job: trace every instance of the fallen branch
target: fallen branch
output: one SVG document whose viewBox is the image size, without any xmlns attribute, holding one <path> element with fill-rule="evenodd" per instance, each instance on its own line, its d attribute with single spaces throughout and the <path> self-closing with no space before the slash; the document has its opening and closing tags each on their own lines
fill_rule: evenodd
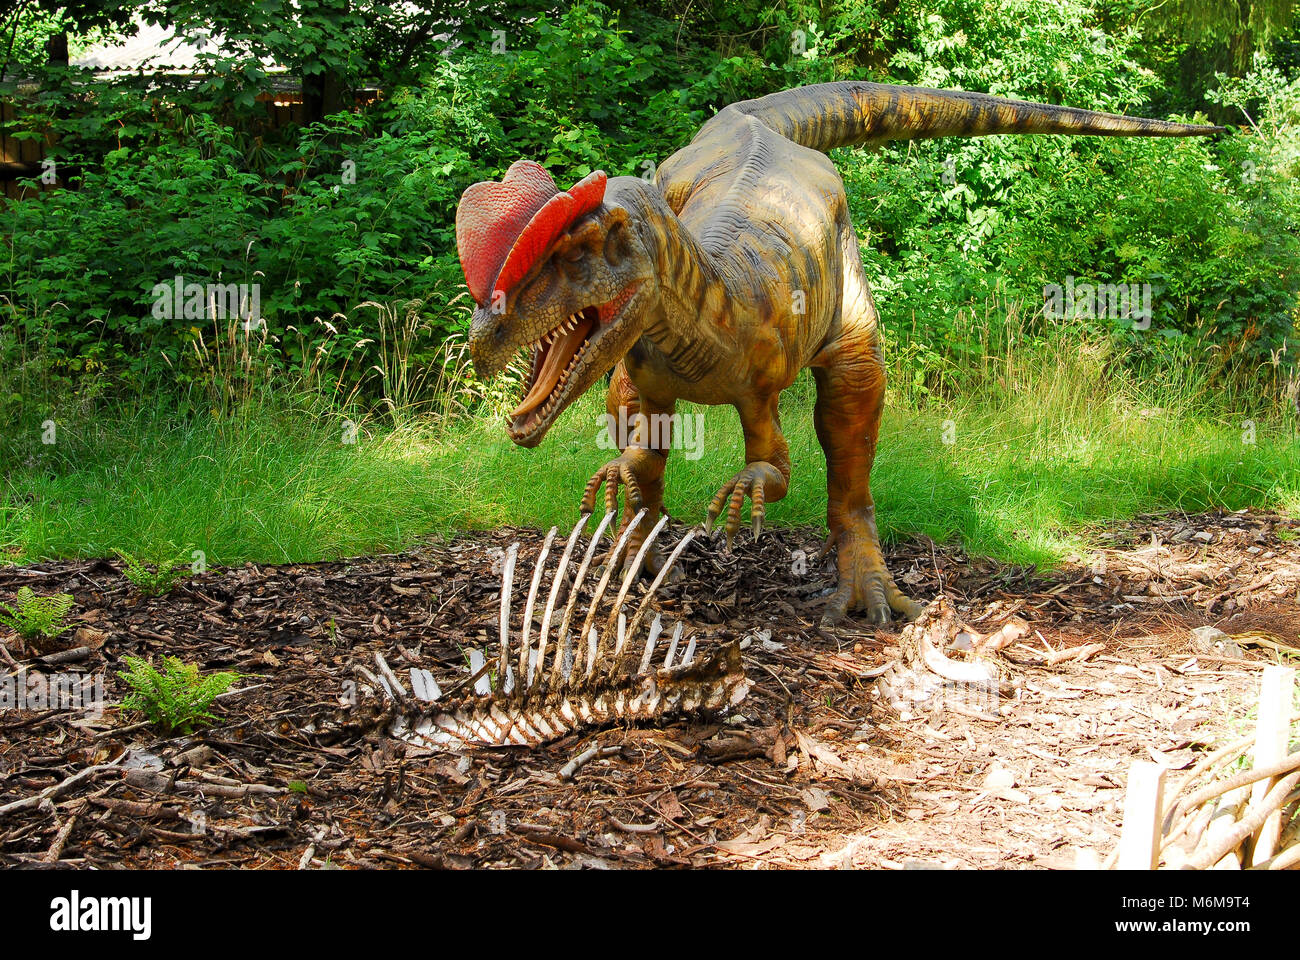
<svg viewBox="0 0 1300 960">
<path fill-rule="evenodd" d="M 1282 870 L 1300 866 L 1300 843 L 1289 848 L 1283 852 L 1257 864 L 1252 865 L 1249 869 L 1256 870 Z"/>
<path fill-rule="evenodd" d="M 48 654 L 38 658 L 41 663 L 48 665 L 55 665 L 79 661 L 88 658 L 92 651 L 90 646 L 80 646 Z"/>
<path fill-rule="evenodd" d="M 91 801 L 94 805 L 103 807 L 114 812 L 145 819 L 160 818 L 173 821 L 188 820 L 186 816 L 179 811 L 164 805 L 161 801 L 149 802 L 134 801 L 110 797 L 92 797 Z"/>
<path fill-rule="evenodd" d="M 1255 742 L 1255 735 L 1251 734 L 1220 748 L 1199 761 L 1180 781 L 1178 786 L 1166 800 L 1171 810 L 1165 821 L 1165 830 L 1169 829 L 1181 807 L 1174 802 L 1186 789 L 1199 778 L 1213 769 L 1237 759 Z"/>
<path fill-rule="evenodd" d="M 1057 651 L 1045 656 L 1045 663 L 1049 666 L 1054 666 L 1064 662 L 1071 661 L 1083 662 L 1106 649 L 1105 643 L 1091 643 Z"/>
<path fill-rule="evenodd" d="M 512 830 L 529 841 L 571 853 L 591 854 L 591 850 L 578 840 L 560 835 L 547 828 L 530 824 L 521 823 L 512 826 Z"/>
<path fill-rule="evenodd" d="M 625 823 L 610 815 L 610 822 L 618 829 L 624 832 L 638 834 L 645 834 L 656 833 L 661 829 L 661 825 L 656 823 L 650 824 L 631 824 Z"/>
<path fill-rule="evenodd" d="M 605 747 L 593 746 L 572 759 L 561 768 L 558 775 L 561 780 L 571 779 L 579 769 L 598 756 L 607 756 L 620 752 L 622 748 L 618 746 L 609 746 Z"/>
<path fill-rule="evenodd" d="M 69 837 L 79 817 L 78 813 L 71 813 L 58 831 L 53 842 L 43 858 L 44 862 L 54 863 L 59 860 Z"/>
<path fill-rule="evenodd" d="M 51 786 L 34 795 L 0 806 L 0 817 L 13 812 L 40 806 L 46 801 L 106 772 L 118 769 L 119 759 L 110 763 L 88 767 L 59 783 Z"/>
<path fill-rule="evenodd" d="M 1169 831 L 1164 842 L 1165 847 L 1179 838 L 1200 812 L 1199 808 L 1204 804 L 1233 790 L 1300 769 L 1300 750 L 1280 761 L 1261 767 L 1247 770 L 1225 780 L 1215 782 L 1193 793 L 1178 805 L 1180 810 L 1171 813 L 1171 818 L 1183 817 L 1177 828 Z"/>
</svg>

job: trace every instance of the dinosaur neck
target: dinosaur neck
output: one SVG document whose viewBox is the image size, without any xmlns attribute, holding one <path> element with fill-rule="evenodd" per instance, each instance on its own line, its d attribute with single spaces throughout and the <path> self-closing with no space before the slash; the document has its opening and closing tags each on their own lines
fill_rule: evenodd
<svg viewBox="0 0 1300 960">
<path fill-rule="evenodd" d="M 729 313 L 732 302 L 715 259 L 686 228 L 657 191 L 648 190 L 641 193 L 641 238 L 653 262 L 660 296 L 658 304 L 648 317 L 640 345 L 663 358 L 675 373 L 689 380 L 697 380 L 711 370 L 724 351 L 721 335 L 732 325 Z"/>
</svg>

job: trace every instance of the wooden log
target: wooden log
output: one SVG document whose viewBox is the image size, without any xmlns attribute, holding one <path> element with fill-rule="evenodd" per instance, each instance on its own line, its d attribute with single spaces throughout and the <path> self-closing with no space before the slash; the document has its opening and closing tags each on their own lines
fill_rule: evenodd
<svg viewBox="0 0 1300 960">
<path fill-rule="evenodd" d="M 1248 787 L 1259 781 L 1270 781 L 1300 768 L 1300 750 L 1276 763 L 1244 771 L 1232 777 L 1212 783 L 1185 798 L 1180 804 L 1180 808 L 1189 812 L 1172 829 L 1166 828 L 1165 846 L 1172 844 L 1184 831 L 1188 831 L 1192 848 L 1196 845 L 1209 819 L 1210 801 L 1239 788 Z"/>
<path fill-rule="evenodd" d="M 1198 852 L 1221 847 L 1224 839 L 1234 830 L 1240 810 L 1249 793 L 1249 787 L 1241 787 L 1230 791 L 1221 796 L 1202 839 L 1189 861 L 1196 862 Z M 1212 861 L 1206 860 L 1202 869 L 1239 869 L 1241 864 L 1237 853 L 1234 849 L 1226 851 Z"/>
<path fill-rule="evenodd" d="M 1300 780 L 1300 770 L 1279 780 L 1264 798 L 1252 805 L 1242 816 L 1240 821 L 1232 823 L 1215 843 L 1207 845 L 1188 865 L 1193 869 L 1203 869 L 1212 864 L 1217 868 L 1227 860 L 1236 861 L 1238 849 L 1251 835 L 1256 833 L 1270 814 L 1284 805 L 1287 796 Z"/>
<path fill-rule="evenodd" d="M 1265 767 L 1285 760 L 1290 736 L 1292 705 L 1295 686 L 1295 670 L 1284 666 L 1271 666 L 1265 669 L 1261 682 L 1256 739 L 1253 755 L 1254 767 Z M 1250 854 L 1250 866 L 1273 858 L 1282 827 L 1282 810 L 1280 806 L 1266 818 L 1255 837 Z M 1260 803 L 1277 781 L 1272 779 L 1258 781 L 1252 786 L 1251 797 L 1252 804 Z"/>
<path fill-rule="evenodd" d="M 1117 868 L 1129 870 L 1151 870 L 1158 866 L 1162 812 L 1163 783 L 1166 767 L 1147 761 L 1135 761 L 1130 769 L 1126 792 Z"/>
</svg>

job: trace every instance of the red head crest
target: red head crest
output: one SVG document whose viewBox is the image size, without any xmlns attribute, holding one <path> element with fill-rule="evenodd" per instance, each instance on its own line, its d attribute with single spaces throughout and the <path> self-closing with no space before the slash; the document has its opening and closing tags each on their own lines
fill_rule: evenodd
<svg viewBox="0 0 1300 960">
<path fill-rule="evenodd" d="M 459 254 L 470 293 L 481 307 L 489 304 L 494 290 L 507 291 L 520 280 L 563 231 L 581 216 L 596 208 L 603 200 L 607 178 L 603 171 L 595 171 L 567 191 L 560 192 L 544 167 L 527 159 L 512 163 L 502 182 L 478 182 L 463 193 L 456 217 L 456 238 Z"/>
</svg>

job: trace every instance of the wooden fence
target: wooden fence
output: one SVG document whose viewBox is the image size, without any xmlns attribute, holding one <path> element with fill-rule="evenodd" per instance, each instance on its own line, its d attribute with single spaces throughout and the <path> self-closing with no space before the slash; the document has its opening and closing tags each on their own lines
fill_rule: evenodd
<svg viewBox="0 0 1300 960">
<path fill-rule="evenodd" d="M 44 184 L 30 182 L 40 178 L 45 170 L 43 163 L 47 148 L 53 144 L 53 137 L 44 141 L 13 136 L 19 112 L 13 103 L 0 100 L 0 195 L 9 200 L 19 200 L 34 196 L 42 190 L 56 189 L 65 185 L 55 169 L 54 183 Z M 259 95 L 257 99 L 264 104 L 267 112 L 267 125 L 273 130 L 305 123 L 305 109 L 301 92 L 282 91 Z M 374 101 L 375 97 L 372 91 L 360 92 L 357 98 L 358 107 L 363 107 Z"/>
<path fill-rule="evenodd" d="M 1121 840 L 1107 865 L 1124 869 L 1300 869 L 1300 836 L 1292 823 L 1300 805 L 1300 751 L 1291 752 L 1296 669 L 1279 665 L 1264 669 L 1254 733 L 1216 751 L 1200 761 L 1174 785 L 1166 786 L 1167 767 L 1140 759 L 1131 766 L 1126 791 Z M 1249 765 L 1239 771 L 1233 766 L 1249 754 Z"/>
<path fill-rule="evenodd" d="M 46 144 L 38 140 L 19 138 L 11 135 L 18 112 L 12 103 L 0 101 L 0 184 L 3 188 L 3 196 L 8 199 L 21 199 L 39 192 L 31 184 L 18 182 L 20 178 L 37 178 L 41 176 Z M 39 189 L 51 189 L 53 186 L 40 186 Z"/>
</svg>

